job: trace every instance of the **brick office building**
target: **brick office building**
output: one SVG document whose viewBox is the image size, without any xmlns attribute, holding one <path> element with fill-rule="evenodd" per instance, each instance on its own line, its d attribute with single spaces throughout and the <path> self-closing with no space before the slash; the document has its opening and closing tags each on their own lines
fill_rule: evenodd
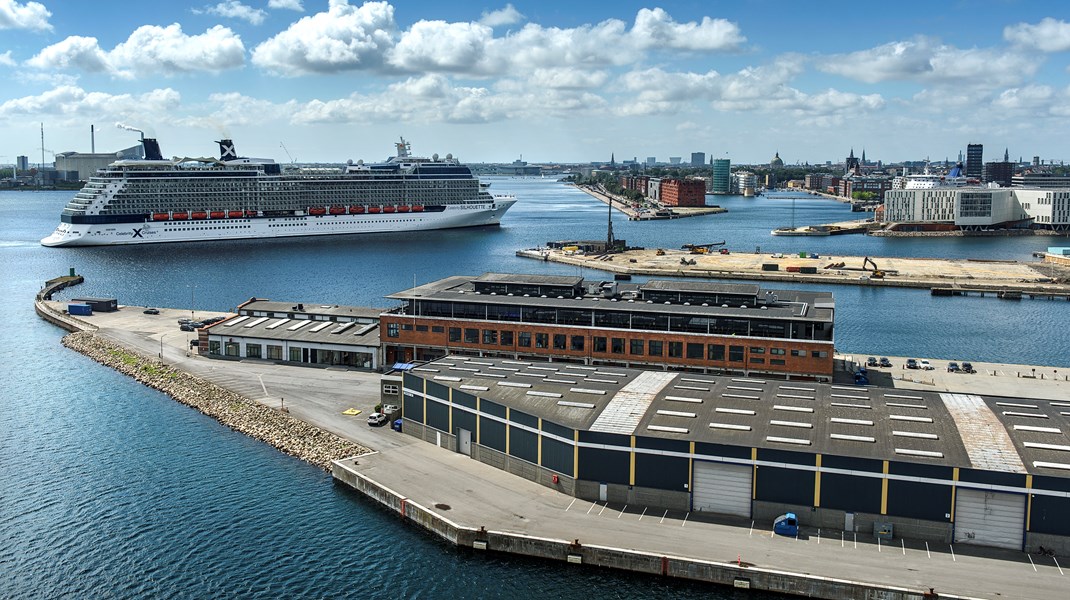
<svg viewBox="0 0 1070 600">
<path fill-rule="evenodd" d="M 661 202 L 668 206 L 691 207 L 700 207 L 705 205 L 705 181 L 696 179 L 662 179 L 661 184 Z"/>
<path fill-rule="evenodd" d="M 387 296 L 405 304 L 380 316 L 385 363 L 436 359 L 451 353 L 520 359 L 676 369 L 716 373 L 749 374 L 787 378 L 829 380 L 833 371 L 833 330 L 834 300 L 828 292 L 761 290 L 757 284 L 727 284 L 704 282 L 651 281 L 639 284 L 587 281 L 580 277 L 488 273 L 478 277 L 458 276 L 439 280 Z"/>
</svg>

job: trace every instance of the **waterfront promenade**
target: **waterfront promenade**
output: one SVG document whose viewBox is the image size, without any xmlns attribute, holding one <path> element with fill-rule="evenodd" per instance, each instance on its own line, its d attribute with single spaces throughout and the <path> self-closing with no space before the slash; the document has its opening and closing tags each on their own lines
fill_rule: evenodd
<svg viewBox="0 0 1070 600">
<path fill-rule="evenodd" d="M 635 275 L 778 281 L 914 288 L 950 287 L 965 290 L 1015 290 L 1024 293 L 1049 294 L 1065 298 L 1070 297 L 1070 284 L 1053 282 L 1068 280 L 1070 269 L 1049 263 L 999 260 L 835 256 L 802 257 L 798 254 L 735 252 L 729 244 L 730 254 L 720 254 L 715 246 L 709 254 L 692 254 L 685 250 L 660 249 L 636 249 L 610 255 L 569 253 L 559 249 L 539 248 L 519 250 L 517 256 L 572 265 L 615 273 Z M 766 270 L 766 265 L 775 265 L 775 270 Z M 878 269 L 881 273 L 880 278 L 873 272 Z"/>
<path fill-rule="evenodd" d="M 294 367 L 261 360 L 228 361 L 187 354 L 189 334 L 177 330 L 175 318 L 188 314 L 187 310 L 163 309 L 161 315 L 143 315 L 139 307 L 124 307 L 119 311 L 78 318 L 73 324 L 94 329 L 95 335 L 144 356 L 163 356 L 163 363 L 271 408 L 286 407 L 291 416 L 378 452 L 338 462 L 336 468 L 357 474 L 438 516 L 441 521 L 474 531 L 482 527 L 496 539 L 531 540 L 534 545 L 578 541 L 582 547 L 619 549 L 635 557 L 670 557 L 682 563 L 716 565 L 718 569 L 738 569 L 741 577 L 771 577 L 791 584 L 797 592 L 832 582 L 863 582 L 898 594 L 881 597 L 918 597 L 931 586 L 944 597 L 1008 598 L 1043 599 L 1060 597 L 1067 580 L 1056 557 L 897 539 L 888 544 L 865 535 L 832 531 L 805 530 L 798 539 L 772 536 L 769 523 L 709 519 L 699 515 L 579 500 L 460 455 L 385 428 L 368 428 L 364 417 L 379 400 L 379 375 L 365 371 Z M 896 368 L 875 371 L 874 381 L 895 387 L 937 389 L 965 392 L 1014 393 L 1016 398 L 1070 398 L 1070 384 L 1050 367 L 1035 367 L 977 363 L 978 373 L 972 375 L 903 371 L 895 358 Z M 341 414 L 352 407 L 364 411 L 355 417 Z M 53 311 L 62 309 L 61 302 L 44 303 Z"/>
</svg>

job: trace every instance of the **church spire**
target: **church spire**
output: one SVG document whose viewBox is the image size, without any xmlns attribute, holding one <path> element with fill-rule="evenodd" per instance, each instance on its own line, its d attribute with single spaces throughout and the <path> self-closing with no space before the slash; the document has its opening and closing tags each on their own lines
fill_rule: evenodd
<svg viewBox="0 0 1070 600">
<path fill-rule="evenodd" d="M 611 153 L 611 157 L 610 166 L 615 166 L 615 154 L 613 153 Z"/>
<path fill-rule="evenodd" d="M 1005 147 L 1004 162 L 1009 162 L 1009 149 Z"/>
</svg>

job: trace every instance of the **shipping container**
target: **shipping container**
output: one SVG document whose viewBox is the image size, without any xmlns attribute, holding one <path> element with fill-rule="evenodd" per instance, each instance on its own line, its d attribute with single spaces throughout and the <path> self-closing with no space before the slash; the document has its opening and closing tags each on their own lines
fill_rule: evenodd
<svg viewBox="0 0 1070 600">
<path fill-rule="evenodd" d="M 93 312 L 92 308 L 89 304 L 83 303 L 69 303 L 67 309 L 68 314 L 79 316 L 92 316 Z"/>
</svg>

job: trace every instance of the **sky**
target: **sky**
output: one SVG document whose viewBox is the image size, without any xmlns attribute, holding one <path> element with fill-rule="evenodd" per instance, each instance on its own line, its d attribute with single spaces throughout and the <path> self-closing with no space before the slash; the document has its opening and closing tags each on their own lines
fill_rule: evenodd
<svg viewBox="0 0 1070 600">
<path fill-rule="evenodd" d="M 787 165 L 841 161 L 851 149 L 871 160 L 955 159 L 968 143 L 984 143 L 986 160 L 1001 160 L 1005 147 L 1013 157 L 1070 160 L 1070 12 L 1062 0 L 973 0 L 826 3 L 771 0 L 701 1 L 485 1 L 232 0 L 199 2 L 0 0 L 0 165 L 23 153 L 40 163 L 42 122 L 46 164 L 60 151 L 90 152 L 90 125 L 95 125 L 97 152 L 111 152 L 136 144 L 139 134 L 115 126 L 120 122 L 158 138 L 165 156 L 200 156 L 217 153 L 216 139 L 231 137 L 240 155 L 310 163 L 386 159 L 400 135 L 411 142 L 414 155 L 453 154 L 465 162 L 571 162 L 682 157 L 698 152 L 739 163 L 765 163 L 777 152 Z"/>
</svg>

